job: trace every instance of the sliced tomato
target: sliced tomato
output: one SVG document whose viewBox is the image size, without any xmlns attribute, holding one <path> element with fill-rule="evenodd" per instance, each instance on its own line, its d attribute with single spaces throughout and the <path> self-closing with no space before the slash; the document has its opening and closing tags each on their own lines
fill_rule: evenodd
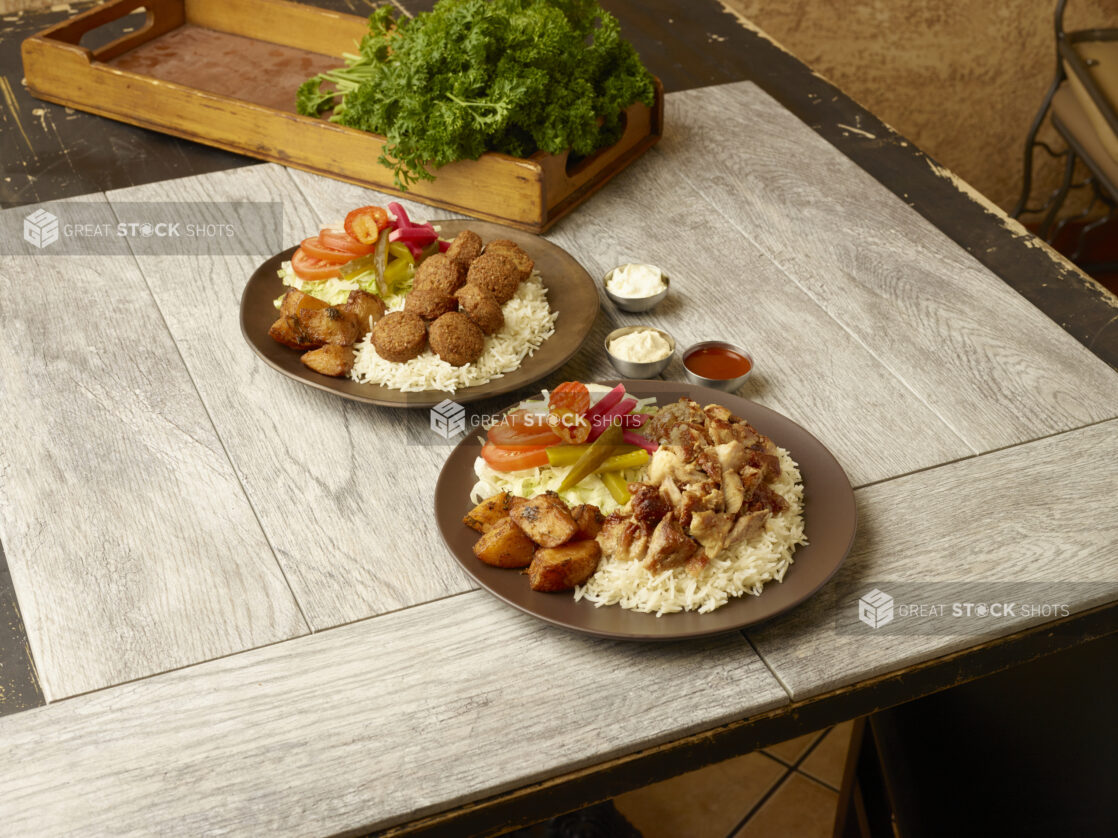
<svg viewBox="0 0 1118 838">
<path fill-rule="evenodd" d="M 301 279 L 308 281 L 317 281 L 340 276 L 340 265 L 316 258 L 305 252 L 304 247 L 299 247 L 292 257 L 292 268 Z"/>
<path fill-rule="evenodd" d="M 547 419 L 549 427 L 559 438 L 563 442 L 569 444 L 580 444 L 588 440 L 591 430 L 590 422 L 582 414 L 559 407 L 550 410 Z"/>
<path fill-rule="evenodd" d="M 319 237 L 313 237 L 304 240 L 301 245 L 302 250 L 309 256 L 334 264 L 344 264 L 358 257 L 354 253 L 326 246 Z"/>
<path fill-rule="evenodd" d="M 507 414 L 496 424 L 489 429 L 488 440 L 495 445 L 504 447 L 547 446 L 558 444 L 560 440 L 547 424 L 547 417 L 537 414 L 530 414 L 524 410 L 517 410 Z"/>
<path fill-rule="evenodd" d="M 366 206 L 352 211 L 347 215 L 344 224 L 345 231 L 356 240 L 366 245 L 375 245 L 381 231 L 387 228 L 389 223 L 387 210 L 378 206 Z"/>
<path fill-rule="evenodd" d="M 590 397 L 588 389 L 585 384 L 575 381 L 568 381 L 560 384 L 551 391 L 549 398 L 549 411 L 554 412 L 559 409 L 580 415 L 584 415 L 590 406 Z"/>
<path fill-rule="evenodd" d="M 488 441 L 483 447 L 481 453 L 482 458 L 494 469 L 498 471 L 514 471 L 537 467 L 548 466 L 548 459 L 545 446 L 503 448 Z"/>
<path fill-rule="evenodd" d="M 343 230 L 336 230 L 325 228 L 320 231 L 319 238 L 324 246 L 350 253 L 356 256 L 365 255 L 374 251 L 374 246 L 364 244 L 351 236 Z"/>
</svg>

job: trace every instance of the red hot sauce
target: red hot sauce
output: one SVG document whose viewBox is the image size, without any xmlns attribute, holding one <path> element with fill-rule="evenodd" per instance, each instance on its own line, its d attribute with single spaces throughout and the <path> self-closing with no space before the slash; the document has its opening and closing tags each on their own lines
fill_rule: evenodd
<svg viewBox="0 0 1118 838">
<path fill-rule="evenodd" d="M 685 366 L 697 375 L 714 380 L 722 380 L 735 378 L 746 374 L 751 368 L 751 363 L 749 359 L 740 353 L 728 348 L 720 347 L 702 347 L 687 355 L 684 360 Z"/>
</svg>

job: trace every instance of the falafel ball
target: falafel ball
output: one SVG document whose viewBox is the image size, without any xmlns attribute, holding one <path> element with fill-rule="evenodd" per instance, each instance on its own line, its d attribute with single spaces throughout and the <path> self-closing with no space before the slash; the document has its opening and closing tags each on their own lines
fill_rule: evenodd
<svg viewBox="0 0 1118 838">
<path fill-rule="evenodd" d="M 490 291 L 501 306 L 513 297 L 520 283 L 520 273 L 515 264 L 503 254 L 485 252 L 470 265 L 467 277 L 467 282 L 479 285 Z"/>
<path fill-rule="evenodd" d="M 413 313 L 427 321 L 434 321 L 444 314 L 458 309 L 458 301 L 453 295 L 445 294 L 433 287 L 424 287 L 409 293 L 405 299 L 404 311 Z"/>
<path fill-rule="evenodd" d="M 429 327 L 429 339 L 432 350 L 442 359 L 455 366 L 462 366 L 476 361 L 484 350 L 484 336 L 479 326 L 468 317 L 460 312 L 451 312 L 443 315 Z"/>
<path fill-rule="evenodd" d="M 528 254 L 518 245 L 510 240 L 504 239 L 491 241 L 485 248 L 485 252 L 497 253 L 506 257 L 516 265 L 520 280 L 523 281 L 529 278 L 534 267 L 534 262 Z"/>
<path fill-rule="evenodd" d="M 501 307 L 491 292 L 486 288 L 480 285 L 472 283 L 467 283 L 455 293 L 460 309 L 464 313 L 479 326 L 484 334 L 491 335 L 497 332 L 504 324 L 504 319 Z"/>
<path fill-rule="evenodd" d="M 413 285 L 413 290 L 430 289 L 435 289 L 446 295 L 453 295 L 466 281 L 466 269 L 463 264 L 449 260 L 444 253 L 430 255 L 418 265 L 415 270 Z"/>
<path fill-rule="evenodd" d="M 427 327 L 425 321 L 412 312 L 398 311 L 387 314 L 375 323 L 371 339 L 377 354 L 386 360 L 393 362 L 406 362 L 419 355 L 427 344 Z"/>
<path fill-rule="evenodd" d="M 451 261 L 456 262 L 468 267 L 471 262 L 481 254 L 483 244 L 479 235 L 466 228 L 457 234 L 445 252 L 445 256 Z"/>
</svg>

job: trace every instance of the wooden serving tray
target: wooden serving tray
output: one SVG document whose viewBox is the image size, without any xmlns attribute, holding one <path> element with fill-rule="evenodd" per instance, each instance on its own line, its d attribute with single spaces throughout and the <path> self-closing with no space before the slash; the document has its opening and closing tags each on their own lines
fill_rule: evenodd
<svg viewBox="0 0 1118 838">
<path fill-rule="evenodd" d="M 161 132 L 324 175 L 533 232 L 543 232 L 657 142 L 662 134 L 663 92 L 658 80 L 653 108 L 637 103 L 627 108 L 624 134 L 616 144 L 579 161 L 539 152 L 526 160 L 489 152 L 476 161 L 460 161 L 435 170 L 436 181 L 413 184 L 404 194 L 393 186 L 391 172 L 377 163 L 384 137 L 295 113 L 295 91 L 308 77 L 342 64 L 342 52 L 352 52 L 367 29 L 366 19 L 281 0 L 111 0 L 25 40 L 21 47 L 28 90 L 39 98 Z M 143 7 L 147 22 L 95 51 L 82 46 L 83 37 Z"/>
</svg>

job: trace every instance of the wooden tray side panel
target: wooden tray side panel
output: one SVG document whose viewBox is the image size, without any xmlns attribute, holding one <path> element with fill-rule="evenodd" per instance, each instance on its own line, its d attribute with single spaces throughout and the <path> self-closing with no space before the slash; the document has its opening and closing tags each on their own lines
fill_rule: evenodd
<svg viewBox="0 0 1118 838">
<path fill-rule="evenodd" d="M 342 53 L 355 53 L 359 42 L 368 29 L 367 18 L 334 12 L 319 8 L 280 0 L 185 0 L 185 22 L 202 27 L 337 57 L 337 66 L 342 66 Z"/>
<path fill-rule="evenodd" d="M 24 42 L 24 63 L 30 91 L 38 97 L 192 140 L 402 195 L 391 186 L 391 174 L 376 162 L 384 142 L 377 135 L 184 87 L 174 83 L 138 76 L 101 64 L 89 64 L 79 49 L 33 39 Z M 538 164 L 499 155 L 486 155 L 478 161 L 465 161 L 442 168 L 436 182 L 417 184 L 406 195 L 422 202 L 532 230 L 542 229 L 542 180 Z"/>
</svg>

